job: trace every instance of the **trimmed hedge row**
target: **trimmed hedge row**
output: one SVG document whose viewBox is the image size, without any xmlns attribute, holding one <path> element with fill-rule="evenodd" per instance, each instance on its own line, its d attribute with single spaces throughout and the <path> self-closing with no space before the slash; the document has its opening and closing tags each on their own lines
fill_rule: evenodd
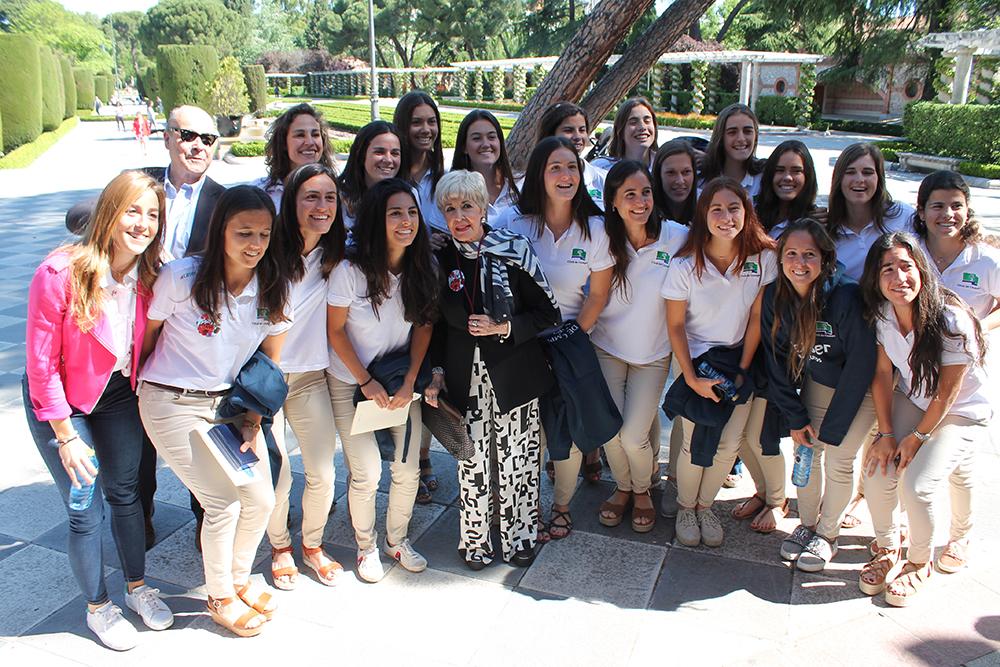
<svg viewBox="0 0 1000 667">
<path fill-rule="evenodd" d="M 61 79 L 63 87 L 63 92 L 64 108 L 63 117 L 68 118 L 74 115 L 77 107 L 76 85 L 71 63 L 68 57 L 62 54 L 57 55 L 59 61 L 61 72 Z"/>
<path fill-rule="evenodd" d="M 0 113 L 3 117 L 3 145 L 8 151 L 37 138 L 42 133 L 42 91 L 40 58 L 38 45 L 30 36 L 19 34 L 0 34 L 0 82 Z"/>
<path fill-rule="evenodd" d="M 879 141 L 874 143 L 881 151 L 885 160 L 889 162 L 898 162 L 898 152 L 912 152 L 917 149 L 911 142 L 903 140 L 895 140 L 893 141 Z"/>
<path fill-rule="evenodd" d="M 756 113 L 760 124 L 796 127 L 797 123 L 797 98 L 793 97 L 776 95 L 760 95 L 756 101 Z"/>
<path fill-rule="evenodd" d="M 243 67 L 243 73 L 250 103 L 250 112 L 262 111 L 266 109 L 268 101 L 267 85 L 264 67 L 259 64 L 248 65 Z"/>
<path fill-rule="evenodd" d="M 101 101 L 105 105 L 109 103 L 111 90 L 111 82 L 109 77 L 105 75 L 95 75 L 94 80 L 95 90 L 95 94 Z"/>
<path fill-rule="evenodd" d="M 51 131 L 57 129 L 64 118 L 65 104 L 63 86 L 61 78 L 61 66 L 51 49 L 43 45 L 39 49 L 39 58 L 42 89 L 42 131 Z"/>
<path fill-rule="evenodd" d="M 205 108 L 209 108 L 211 85 L 219 66 L 218 54 L 214 47 L 202 45 L 161 45 L 158 50 L 156 72 L 165 109 L 172 109 L 184 104 L 191 104 Z"/>
<path fill-rule="evenodd" d="M 140 79 L 142 97 L 154 100 L 160 95 L 161 89 L 157 72 L 155 65 L 151 65 L 143 69 Z M 165 106 L 165 110 L 170 111 Z"/>
<path fill-rule="evenodd" d="M 1000 105 L 952 105 L 929 102 L 915 102 L 905 108 L 903 126 L 907 137 L 922 150 L 945 156 L 963 158 L 973 162 L 992 163 L 1000 162 Z"/>
<path fill-rule="evenodd" d="M 71 117 L 62 122 L 55 131 L 42 133 L 33 141 L 23 145 L 0 158 L 0 169 L 11 169 L 27 167 L 78 124 L 79 118 Z"/>
<path fill-rule="evenodd" d="M 94 74 L 88 70 L 80 68 L 73 68 L 73 72 L 76 89 L 77 109 L 92 109 L 95 93 Z"/>
<path fill-rule="evenodd" d="M 1000 179 L 1000 164 L 987 164 L 969 161 L 960 163 L 958 169 L 959 172 L 966 175 L 991 179 Z"/>
</svg>

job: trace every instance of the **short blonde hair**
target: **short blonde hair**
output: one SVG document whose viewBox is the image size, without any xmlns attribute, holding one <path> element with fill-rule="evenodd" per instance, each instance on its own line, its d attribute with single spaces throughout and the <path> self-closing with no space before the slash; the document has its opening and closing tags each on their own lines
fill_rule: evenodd
<svg viewBox="0 0 1000 667">
<path fill-rule="evenodd" d="M 446 202 L 450 199 L 457 198 L 470 201 L 485 211 L 488 206 L 488 195 L 484 178 L 479 172 L 465 170 L 454 170 L 444 175 L 439 181 L 435 190 L 435 203 L 443 213 Z"/>
</svg>

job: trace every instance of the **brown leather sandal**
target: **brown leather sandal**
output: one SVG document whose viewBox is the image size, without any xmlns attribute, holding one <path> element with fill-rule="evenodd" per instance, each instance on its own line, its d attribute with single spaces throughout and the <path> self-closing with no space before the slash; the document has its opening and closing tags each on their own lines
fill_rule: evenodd
<svg viewBox="0 0 1000 667">
<path fill-rule="evenodd" d="M 608 527 L 615 527 L 621 524 L 625 513 L 632 502 L 632 493 L 617 488 L 611 498 L 618 494 L 624 494 L 627 498 L 624 503 L 613 503 L 610 498 L 600 505 L 598 518 L 601 524 Z"/>
<path fill-rule="evenodd" d="M 322 546 L 313 548 L 307 547 L 303 544 L 303 562 L 305 566 L 313 570 L 316 574 L 321 584 L 328 586 L 336 586 L 340 578 L 344 572 L 343 566 L 337 561 L 331 558 L 323 552 Z M 318 554 L 325 556 L 331 562 L 319 567 L 309 559 L 310 557 Z"/>
<path fill-rule="evenodd" d="M 276 603 L 272 602 L 273 595 L 265 590 L 260 590 L 249 581 L 236 589 L 237 596 L 248 606 L 252 608 L 258 613 L 264 616 L 266 620 L 270 621 L 272 619 L 277 607 Z"/>
<path fill-rule="evenodd" d="M 901 557 L 901 549 L 886 549 L 878 549 L 878 554 L 873 558 L 862 569 L 859 576 L 859 589 L 867 595 L 873 596 L 882 593 L 885 589 L 887 581 L 891 581 L 895 569 L 899 566 Z"/>
<path fill-rule="evenodd" d="M 207 600 L 207 609 L 213 621 L 241 637 L 250 637 L 260 634 L 267 619 L 253 608 L 247 607 L 247 611 L 242 614 L 237 620 L 232 621 L 225 615 L 223 610 L 233 604 L 247 605 L 237 597 L 222 598 L 216 599 L 209 596 Z"/>
<path fill-rule="evenodd" d="M 760 496 L 755 494 L 740 503 L 733 508 L 731 514 L 734 519 L 743 520 L 757 516 L 766 506 L 766 501 Z"/>
<path fill-rule="evenodd" d="M 907 606 L 927 583 L 932 573 L 933 568 L 930 562 L 920 565 L 907 561 L 896 578 L 887 583 L 885 590 L 885 603 L 895 607 L 902 607 Z"/>
<path fill-rule="evenodd" d="M 772 533 L 777 529 L 778 521 L 782 518 L 788 517 L 789 509 L 789 502 L 787 497 L 780 506 L 776 506 L 766 505 L 764 509 L 755 517 L 750 526 L 751 530 L 763 534 L 768 534 Z M 779 516 L 774 518 L 774 526 L 762 527 L 758 520 L 763 516 L 769 513 L 773 516 L 774 511 L 779 512 Z"/>
<path fill-rule="evenodd" d="M 650 498 L 651 507 L 645 508 L 640 508 L 633 499 L 631 526 L 633 531 L 639 533 L 646 533 L 651 531 L 655 526 L 657 512 L 653 506 L 649 490 L 641 494 L 633 493 L 633 497 L 640 496 L 645 496 Z M 646 520 L 641 523 L 636 521 Z"/>
<path fill-rule="evenodd" d="M 285 591 L 290 591 L 296 588 L 299 571 L 297 567 L 293 566 L 285 567 L 276 567 L 276 561 L 279 554 L 286 553 L 291 554 L 293 550 L 292 546 L 281 548 L 272 548 L 272 560 L 271 569 L 273 584 L 277 589 Z"/>
</svg>

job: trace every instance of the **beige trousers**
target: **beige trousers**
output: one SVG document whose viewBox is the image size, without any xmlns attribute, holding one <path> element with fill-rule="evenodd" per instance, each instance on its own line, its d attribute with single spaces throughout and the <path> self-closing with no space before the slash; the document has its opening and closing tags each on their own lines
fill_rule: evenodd
<svg viewBox="0 0 1000 667">
<path fill-rule="evenodd" d="M 644 493 L 649 489 L 651 482 L 651 473 L 657 454 L 652 448 L 650 439 L 651 427 L 655 419 L 664 385 L 669 371 L 669 357 L 642 365 L 634 365 L 624 361 L 595 346 L 596 355 L 612 397 L 623 417 L 623 425 L 618 434 L 604 445 L 605 453 L 614 478 L 620 490 Z"/>
<path fill-rule="evenodd" d="M 248 580 L 256 553 L 275 503 L 264 437 L 258 434 L 257 451 L 261 461 L 256 466 L 262 478 L 250 484 L 235 486 L 208 449 L 204 433 L 218 422 L 217 409 L 223 399 L 184 395 L 143 383 L 138 392 L 140 414 L 146 431 L 158 453 L 204 508 L 204 520 L 201 533 L 202 555 L 207 593 L 214 598 L 233 597 L 235 585 L 241 585 Z"/>
<path fill-rule="evenodd" d="M 350 435 L 355 411 L 353 400 L 357 384 L 343 382 L 327 373 L 327 380 L 336 426 L 339 433 L 350 474 L 348 498 L 352 523 L 359 549 L 367 549 L 376 543 L 376 495 L 382 471 L 382 463 L 374 432 Z M 422 427 L 420 401 L 414 401 L 409 407 L 410 437 L 406 463 L 401 460 L 406 429 L 406 424 L 391 429 L 396 448 L 394 460 L 389 465 L 391 477 L 386 524 L 387 539 L 394 546 L 406 538 L 419 483 L 419 450 Z"/>
<path fill-rule="evenodd" d="M 334 417 L 325 370 L 285 374 L 289 390 L 283 409 L 275 416 L 274 432 L 281 451 L 285 453 L 285 422 L 290 425 L 298 441 L 305 473 L 305 486 L 302 498 L 302 539 L 304 547 L 315 548 L 321 546 L 324 531 L 334 497 L 336 434 L 333 428 Z M 286 453 L 281 470 L 275 489 L 276 504 L 267 527 L 269 540 L 274 548 L 285 548 L 292 544 L 288 527 L 289 499 L 292 479 Z"/>
<path fill-rule="evenodd" d="M 753 401 L 735 406 L 731 416 L 723 430 L 717 450 L 711 467 L 707 468 L 691 463 L 691 440 L 695 424 L 682 417 L 683 431 L 683 444 L 677 467 L 678 505 L 683 508 L 710 507 L 719 491 L 726 476 L 730 471 L 744 436 Z"/>
<path fill-rule="evenodd" d="M 681 452 L 683 448 L 683 434 L 682 419 L 674 419 L 672 422 L 668 452 L 669 452 L 667 475 L 669 479 L 676 481 L 678 462 L 681 456 Z M 674 380 L 682 376 L 676 357 L 672 355 L 671 367 Z"/>
<path fill-rule="evenodd" d="M 948 414 L 933 431 L 930 438 L 921 446 L 901 477 L 890 463 L 888 475 L 883 475 L 881 469 L 866 477 L 865 496 L 869 506 L 879 547 L 899 548 L 900 500 L 905 504 L 910 533 L 907 559 L 914 563 L 926 563 L 931 559 L 937 510 L 934 504 L 937 492 L 946 481 L 950 485 L 951 513 L 950 541 L 965 540 L 972 527 L 972 504 L 973 464 L 976 451 L 988 444 L 989 432 L 986 424 Z M 894 392 L 892 414 L 893 431 L 900 440 L 917 426 L 924 412 L 900 392 Z"/>
<path fill-rule="evenodd" d="M 764 398 L 753 398 L 745 435 L 742 439 L 738 453 L 754 482 L 756 495 L 764 499 L 768 507 L 783 507 L 786 497 L 785 488 L 786 474 L 784 457 L 780 450 L 778 454 L 767 456 L 762 453 L 760 438 L 767 402 Z"/>
</svg>

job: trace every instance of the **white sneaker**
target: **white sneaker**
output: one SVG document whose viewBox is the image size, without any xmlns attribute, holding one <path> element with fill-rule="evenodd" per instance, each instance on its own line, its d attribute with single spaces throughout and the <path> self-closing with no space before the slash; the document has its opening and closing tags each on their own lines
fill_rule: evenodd
<svg viewBox="0 0 1000 667">
<path fill-rule="evenodd" d="M 135 647 L 138 641 L 138 633 L 134 627 L 122 614 L 121 609 L 110 601 L 95 610 L 87 612 L 87 625 L 90 630 L 95 633 L 102 643 L 108 648 L 119 651 L 129 650 Z"/>
<path fill-rule="evenodd" d="M 396 546 L 390 545 L 387 538 L 383 541 L 383 551 L 390 557 L 399 562 L 402 567 L 408 571 L 416 573 L 424 571 L 427 567 L 427 560 L 421 555 L 413 549 L 408 539 L 405 539 Z"/>
<path fill-rule="evenodd" d="M 164 630 L 170 627 L 174 621 L 172 612 L 159 596 L 160 590 L 142 584 L 130 593 L 126 592 L 125 600 L 128 607 L 137 613 L 142 619 L 145 625 L 153 630 Z"/>
<path fill-rule="evenodd" d="M 357 574 L 365 581 L 371 583 L 376 583 L 382 579 L 384 575 L 384 568 L 381 562 L 377 546 L 374 544 L 366 549 L 358 549 L 357 554 Z"/>
<path fill-rule="evenodd" d="M 724 538 L 724 533 L 720 521 L 711 508 L 705 508 L 697 511 L 697 517 L 701 532 L 702 543 L 706 546 L 711 547 L 718 547 L 722 545 Z"/>
</svg>

